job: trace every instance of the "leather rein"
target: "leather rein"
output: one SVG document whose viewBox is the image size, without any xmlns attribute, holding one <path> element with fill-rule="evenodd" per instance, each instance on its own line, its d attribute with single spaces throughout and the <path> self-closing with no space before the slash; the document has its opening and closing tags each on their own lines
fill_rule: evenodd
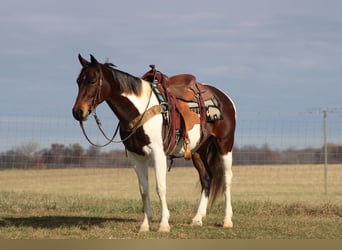
<svg viewBox="0 0 342 250">
<path fill-rule="evenodd" d="M 134 122 L 129 123 L 129 126 L 131 130 L 130 134 L 124 138 L 120 140 L 115 140 L 115 138 L 119 130 L 120 124 L 120 120 L 118 123 L 114 132 L 113 136 L 110 138 L 108 137 L 102 128 L 102 124 L 99 118 L 96 113 L 96 110 L 97 102 L 100 96 L 103 82 L 102 77 L 99 77 L 99 82 L 97 85 L 97 91 L 93 98 L 91 109 L 91 114 L 93 115 L 99 130 L 107 141 L 106 143 L 102 144 L 97 144 L 92 141 L 87 134 L 83 124 L 83 121 L 80 121 L 80 126 L 85 137 L 90 144 L 96 147 L 104 147 L 112 143 L 121 143 L 127 141 L 136 131 L 139 127 L 143 125 L 144 121 L 145 122 L 151 117 L 145 117 L 147 111 L 151 110 L 152 115 L 157 114 L 159 110 L 158 110 L 157 106 L 161 106 L 160 105 L 156 105 L 148 109 L 151 99 L 153 91 L 151 87 L 151 90 L 147 104 L 143 113 L 137 117 L 133 120 Z"/>
</svg>

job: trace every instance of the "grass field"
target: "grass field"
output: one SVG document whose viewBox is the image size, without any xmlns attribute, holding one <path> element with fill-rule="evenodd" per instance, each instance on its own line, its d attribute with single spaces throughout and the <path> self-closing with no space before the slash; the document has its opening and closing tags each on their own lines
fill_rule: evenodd
<svg viewBox="0 0 342 250">
<path fill-rule="evenodd" d="M 46 170 L 10 170 L 0 171 L 0 238 L 4 239 L 55 238 L 103 239 L 116 238 L 150 238 L 211 239 L 342 239 L 342 165 L 329 165 L 328 178 L 328 195 L 324 194 L 323 166 L 319 165 L 290 166 L 254 166 L 234 167 L 232 195 L 234 214 L 234 229 L 223 229 L 219 226 L 223 218 L 223 198 L 217 201 L 201 228 L 193 227 L 189 225 L 196 210 L 200 187 L 196 171 L 191 168 L 173 168 L 168 175 L 168 198 L 171 215 L 170 221 L 171 232 L 167 234 L 157 233 L 160 211 L 159 204 L 155 191 L 154 170 L 150 172 L 151 193 L 154 213 L 154 218 L 151 233 L 137 233 L 142 218 L 140 198 L 136 176 L 132 169 L 68 169 Z"/>
</svg>

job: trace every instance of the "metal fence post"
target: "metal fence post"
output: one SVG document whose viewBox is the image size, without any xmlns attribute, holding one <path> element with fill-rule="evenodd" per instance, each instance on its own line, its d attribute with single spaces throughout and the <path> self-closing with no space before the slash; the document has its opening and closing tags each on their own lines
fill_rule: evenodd
<svg viewBox="0 0 342 250">
<path fill-rule="evenodd" d="M 328 181 L 327 174 L 328 170 L 327 168 L 328 162 L 328 158 L 327 141 L 327 111 L 325 110 L 323 110 L 323 125 L 324 143 L 324 193 L 327 194 L 328 190 Z"/>
</svg>

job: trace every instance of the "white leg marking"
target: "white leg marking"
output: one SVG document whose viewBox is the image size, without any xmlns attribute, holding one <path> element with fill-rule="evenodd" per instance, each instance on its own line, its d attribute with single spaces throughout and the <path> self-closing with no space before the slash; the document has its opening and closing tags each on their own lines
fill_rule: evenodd
<svg viewBox="0 0 342 250">
<path fill-rule="evenodd" d="M 225 210 L 225 215 L 223 223 L 223 227 L 226 228 L 232 228 L 233 226 L 232 218 L 233 214 L 231 202 L 231 184 L 233 175 L 232 170 L 232 151 L 227 154 L 220 157 L 222 157 L 222 161 L 224 165 L 225 171 L 225 201 L 226 205 Z"/>
<path fill-rule="evenodd" d="M 207 210 L 208 198 L 205 194 L 205 193 L 204 189 L 201 194 L 201 196 L 199 206 L 197 212 L 195 216 L 192 220 L 191 226 L 201 226 L 203 225 L 202 220 L 206 215 Z"/>
<path fill-rule="evenodd" d="M 129 152 L 128 151 L 130 158 L 134 164 L 134 168 L 138 178 L 139 184 L 139 188 L 142 199 L 143 205 L 144 214 L 144 218 L 139 231 L 141 232 L 145 232 L 149 231 L 150 225 L 152 218 L 152 211 L 150 201 L 149 190 L 148 177 L 148 173 L 147 158 L 145 157 L 139 156 L 133 153 Z"/>
<path fill-rule="evenodd" d="M 167 161 L 166 156 L 163 149 L 162 130 L 161 123 L 162 125 L 162 115 L 157 115 L 159 116 L 155 116 L 143 125 L 146 135 L 147 133 L 152 143 L 149 145 L 144 147 L 143 149 L 145 153 L 150 155 L 154 161 L 156 180 L 157 186 L 156 184 L 157 193 L 159 197 L 161 205 L 162 211 L 162 215 L 160 224 L 159 229 L 160 232 L 169 232 L 170 228 L 168 220 L 169 218 L 169 211 L 167 206 L 166 197 L 166 181 L 167 165 Z"/>
<path fill-rule="evenodd" d="M 162 147 L 159 146 L 153 149 L 153 154 L 155 166 L 155 170 L 157 186 L 157 192 L 160 199 L 162 211 L 162 214 L 159 228 L 159 232 L 169 232 L 170 230 L 169 222 L 168 221 L 170 216 L 167 204 L 166 197 L 166 182 L 167 164 L 166 157 Z"/>
</svg>

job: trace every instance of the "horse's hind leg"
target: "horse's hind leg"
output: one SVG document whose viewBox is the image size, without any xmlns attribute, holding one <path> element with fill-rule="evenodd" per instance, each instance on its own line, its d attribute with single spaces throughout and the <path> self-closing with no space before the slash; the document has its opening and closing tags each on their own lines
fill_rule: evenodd
<svg viewBox="0 0 342 250">
<path fill-rule="evenodd" d="M 223 227 L 228 228 L 234 227 L 233 226 L 232 218 L 233 214 L 231 202 L 231 189 L 232 175 L 233 177 L 232 170 L 232 152 L 228 152 L 228 153 L 224 155 L 220 155 L 221 161 L 223 163 L 225 175 L 225 187 L 224 191 L 225 199 L 225 215 L 223 223 Z"/>
<path fill-rule="evenodd" d="M 197 212 L 191 223 L 192 226 L 202 226 L 202 220 L 206 215 L 207 209 L 210 184 L 210 177 L 207 171 L 205 164 L 207 164 L 206 160 L 202 158 L 200 153 L 196 152 L 194 152 L 192 156 L 192 159 L 196 169 L 197 169 L 199 175 L 202 188 L 201 196 L 200 201 Z"/>
</svg>

